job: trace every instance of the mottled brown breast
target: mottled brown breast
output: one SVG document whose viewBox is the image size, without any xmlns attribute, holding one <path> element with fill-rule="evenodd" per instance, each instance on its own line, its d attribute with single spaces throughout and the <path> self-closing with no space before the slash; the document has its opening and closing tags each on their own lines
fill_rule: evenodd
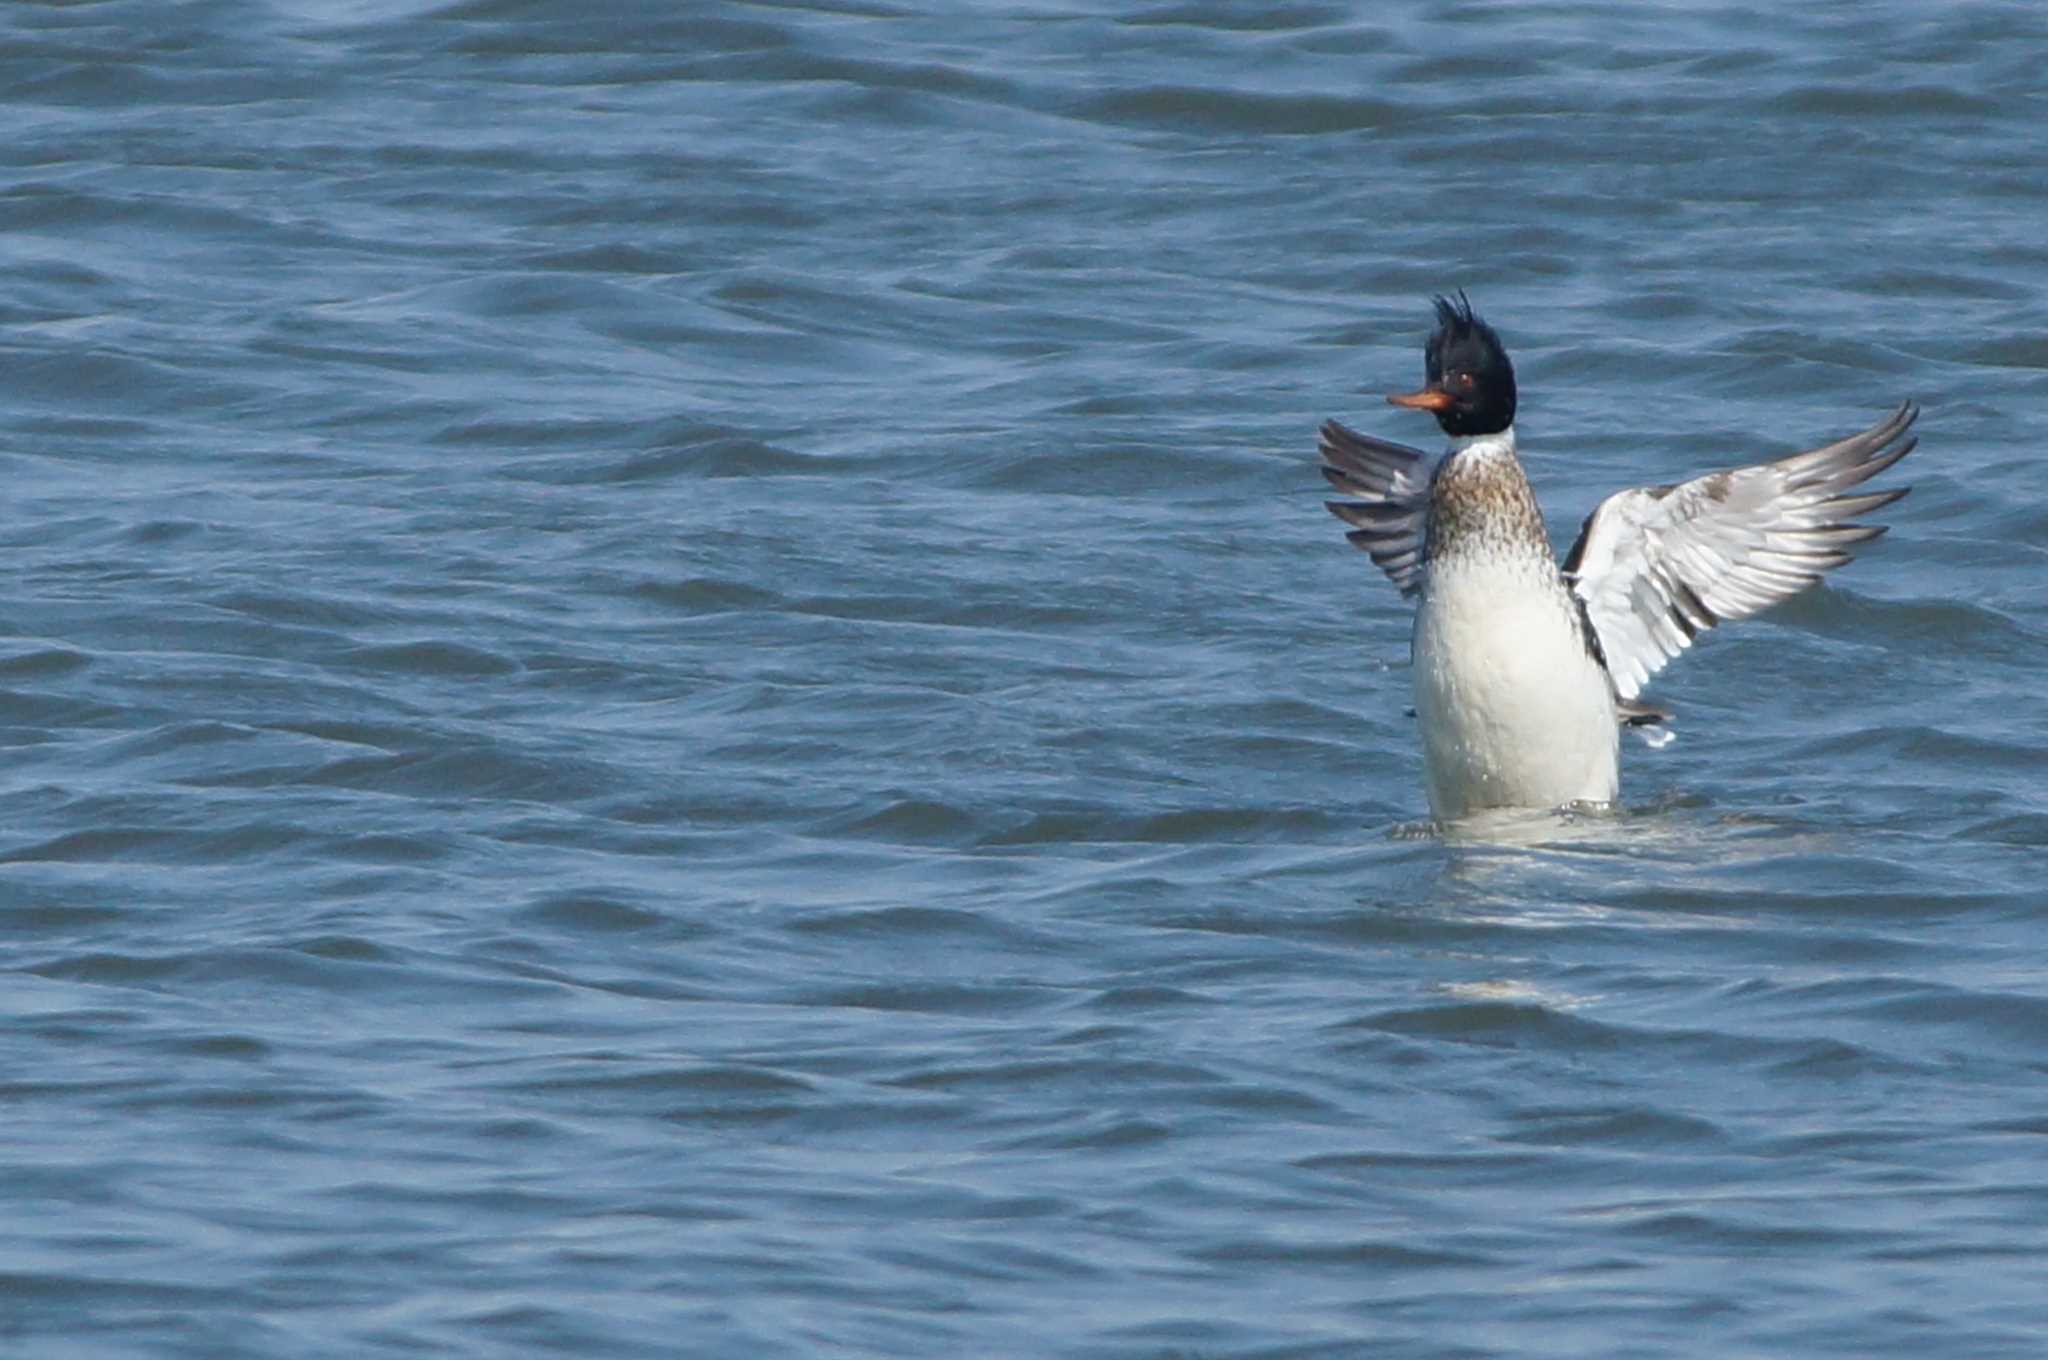
<svg viewBox="0 0 2048 1360">
<path fill-rule="evenodd" d="M 1432 483 L 1426 531 L 1427 558 L 1472 551 L 1525 554 L 1536 548 L 1548 559 L 1551 551 L 1540 511 L 1525 475 L 1513 457 L 1452 455 L 1440 467 Z"/>
</svg>

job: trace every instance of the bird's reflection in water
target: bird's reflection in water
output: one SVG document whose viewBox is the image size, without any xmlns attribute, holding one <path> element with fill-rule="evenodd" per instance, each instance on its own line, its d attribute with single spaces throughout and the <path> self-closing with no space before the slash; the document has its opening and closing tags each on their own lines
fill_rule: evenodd
<svg viewBox="0 0 2048 1360">
<path fill-rule="evenodd" d="M 1839 839 L 1836 833 L 1795 814 L 1715 813 L 1705 798 L 1674 792 L 1636 806 L 1575 806 L 1549 810 L 1491 810 L 1451 821 L 1406 823 L 1390 829 L 1389 838 L 1401 841 L 1437 840 L 1445 849 L 1430 907 L 1435 911 L 1528 926 L 1559 925 L 1599 918 L 1639 917 L 1647 924 L 1669 920 L 1687 898 L 1703 894 L 1725 902 L 1729 873 L 1765 860 L 1827 852 Z"/>
</svg>

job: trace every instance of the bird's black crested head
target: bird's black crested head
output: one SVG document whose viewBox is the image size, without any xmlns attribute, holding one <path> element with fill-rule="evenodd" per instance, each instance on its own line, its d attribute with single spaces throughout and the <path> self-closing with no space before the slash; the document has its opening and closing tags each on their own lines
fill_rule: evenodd
<svg viewBox="0 0 2048 1360">
<path fill-rule="evenodd" d="M 1439 324 L 1423 348 L 1427 383 L 1422 392 L 1388 399 L 1396 404 L 1430 410 L 1448 435 L 1459 436 L 1492 434 L 1507 429 L 1513 422 L 1516 406 L 1516 386 L 1512 364 L 1495 330 L 1477 315 L 1462 290 L 1453 298 L 1439 295 L 1433 299 Z"/>
</svg>

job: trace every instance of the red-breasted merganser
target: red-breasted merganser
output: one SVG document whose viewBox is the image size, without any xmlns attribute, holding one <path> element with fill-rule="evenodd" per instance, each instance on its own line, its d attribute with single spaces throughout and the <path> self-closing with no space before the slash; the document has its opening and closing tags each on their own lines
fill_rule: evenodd
<svg viewBox="0 0 2048 1360">
<path fill-rule="evenodd" d="M 1912 401 L 1863 433 L 1777 461 L 1719 471 L 1672 485 L 1633 488 L 1610 495 L 1594 509 L 1560 569 L 1515 447 L 1515 374 L 1502 342 L 1463 295 L 1435 298 L 1438 326 L 1424 347 L 1426 386 L 1389 403 L 1431 412 L 1450 440 L 1433 471 L 1426 453 L 1325 422 L 1320 441 L 1324 475 L 1351 500 L 1327 503 L 1353 530 L 1348 534 L 1417 605 L 1412 640 L 1415 710 L 1422 732 L 1428 801 L 1434 818 L 1448 820 L 1485 809 L 1609 803 L 1617 796 L 1619 728 L 1631 725 L 1661 746 L 1669 714 L 1637 701 L 1648 680 L 1707 627 L 1751 615 L 1808 587 L 1885 528 L 1850 521 L 1904 497 L 1908 488 L 1848 494 L 1914 448 Z"/>
</svg>

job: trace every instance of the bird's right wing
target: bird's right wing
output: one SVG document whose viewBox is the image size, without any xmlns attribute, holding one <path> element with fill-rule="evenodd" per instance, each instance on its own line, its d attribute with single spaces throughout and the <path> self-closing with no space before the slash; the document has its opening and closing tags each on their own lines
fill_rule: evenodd
<svg viewBox="0 0 2048 1360">
<path fill-rule="evenodd" d="M 1338 491 L 1359 500 L 1325 502 L 1332 513 L 1353 527 L 1346 539 L 1368 553 L 1406 597 L 1420 590 L 1429 484 L 1429 456 L 1419 449 L 1359 434 L 1333 419 L 1322 426 L 1319 441 L 1323 474 Z"/>
</svg>

